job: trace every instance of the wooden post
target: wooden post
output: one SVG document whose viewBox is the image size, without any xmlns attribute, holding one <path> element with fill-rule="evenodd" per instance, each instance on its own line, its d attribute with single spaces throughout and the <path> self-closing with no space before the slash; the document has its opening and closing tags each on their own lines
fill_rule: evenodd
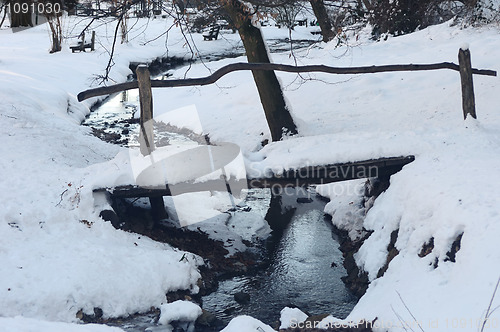
<svg viewBox="0 0 500 332">
<path fill-rule="evenodd" d="M 470 53 L 469 49 L 460 48 L 458 56 L 461 81 L 462 95 L 462 100 L 464 120 L 467 116 L 469 113 L 476 120 L 475 101 L 473 83 L 472 70 Z"/>
<path fill-rule="evenodd" d="M 86 52 L 85 51 L 85 33 L 83 30 L 81 37 L 82 38 L 80 46 L 80 51 Z"/>
<path fill-rule="evenodd" d="M 153 121 L 152 96 L 150 74 L 147 65 L 139 65 L 136 70 L 139 89 L 140 109 L 140 131 L 139 140 L 141 153 L 145 156 L 150 154 L 154 149 Z"/>
<path fill-rule="evenodd" d="M 149 70 L 147 65 L 139 65 L 136 70 L 139 89 L 140 109 L 140 129 L 139 140 L 141 153 L 145 156 L 150 155 L 153 150 L 154 152 L 153 118 L 153 109 L 151 83 Z M 167 217 L 163 197 L 159 196 L 160 197 L 150 197 L 149 199 L 152 211 L 153 219 L 156 220 L 160 220 Z"/>
<path fill-rule="evenodd" d="M 91 51 L 94 51 L 95 49 L 95 31 L 92 31 L 91 44 Z"/>
</svg>

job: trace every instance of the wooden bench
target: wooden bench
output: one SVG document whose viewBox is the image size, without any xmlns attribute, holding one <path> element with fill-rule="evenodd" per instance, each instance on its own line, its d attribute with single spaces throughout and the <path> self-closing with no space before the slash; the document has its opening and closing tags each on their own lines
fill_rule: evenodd
<svg viewBox="0 0 500 332">
<path fill-rule="evenodd" d="M 214 39 L 217 40 L 220 29 L 220 26 L 218 25 L 213 25 L 209 30 L 204 33 L 203 34 L 204 40 L 210 40 Z"/>
<path fill-rule="evenodd" d="M 95 31 L 92 31 L 91 43 L 85 43 L 85 33 L 83 32 L 81 36 L 81 40 L 78 41 L 77 45 L 71 46 L 69 47 L 71 48 L 73 54 L 76 51 L 82 52 L 81 51 L 86 52 L 84 51 L 88 48 L 92 51 L 96 50 L 95 49 Z"/>
<path fill-rule="evenodd" d="M 308 22 L 307 19 L 297 19 L 299 20 L 295 20 L 295 25 L 302 26 L 306 26 L 306 27 L 308 26 Z"/>
</svg>

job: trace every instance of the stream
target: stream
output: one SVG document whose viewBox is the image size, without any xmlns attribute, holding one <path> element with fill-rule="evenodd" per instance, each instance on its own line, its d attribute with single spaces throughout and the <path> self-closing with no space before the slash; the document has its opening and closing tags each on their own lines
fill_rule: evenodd
<svg viewBox="0 0 500 332">
<path fill-rule="evenodd" d="M 268 240 L 266 253 L 269 259 L 269 266 L 253 275 L 244 275 L 220 282 L 217 291 L 203 298 L 203 309 L 216 313 L 216 316 L 226 322 L 238 315 L 249 315 L 275 327 L 280 317 L 280 311 L 285 307 L 297 307 L 308 314 L 313 316 L 330 313 L 337 317 L 345 318 L 350 312 L 356 302 L 355 297 L 348 292 L 340 278 L 346 274 L 342 264 L 343 256 L 338 247 L 337 238 L 332 229 L 331 222 L 323 213 L 325 202 L 316 196 L 314 191 L 305 194 L 297 190 L 295 194 L 282 197 L 282 205 L 290 210 L 289 216 L 283 218 L 275 225 L 270 221 L 273 232 Z M 255 209 L 269 207 L 270 190 L 256 190 L 247 199 L 247 205 Z M 251 296 L 248 304 L 238 304 L 233 297 L 236 292 L 243 292 Z"/>
<path fill-rule="evenodd" d="M 341 279 L 346 273 L 342 265 L 342 257 L 337 239 L 330 222 L 323 212 L 326 202 L 317 195 L 312 187 L 307 193 L 302 192 L 282 197 L 278 204 L 278 216 L 269 212 L 267 219 L 273 231 L 266 241 L 257 245 L 265 257 L 268 263 L 260 269 L 247 275 L 241 275 L 225 280 L 219 280 L 219 286 L 216 291 L 202 298 L 202 308 L 216 316 L 219 322 L 217 326 L 210 329 L 204 328 L 195 331 L 219 331 L 233 318 L 239 315 L 250 315 L 276 328 L 279 326 L 280 311 L 286 306 L 299 308 L 309 315 L 331 314 L 344 319 L 350 312 L 358 300 L 346 288 Z M 138 121 L 133 116 L 139 110 L 137 90 L 131 90 L 108 97 L 102 104 L 93 107 L 92 111 L 83 124 L 92 128 L 95 135 L 106 141 L 124 146 L 137 146 Z M 169 331 L 163 326 L 158 326 L 155 322 L 156 314 L 145 314 L 115 321 L 111 324 L 130 332 L 147 331 Z M 266 189 L 254 189 L 249 191 L 245 203 L 251 209 L 265 215 L 270 205 L 273 205 L 270 191 Z M 191 138 L 182 133 L 163 130 L 155 135 L 160 144 L 195 144 Z M 236 302 L 234 294 L 242 291 L 250 299 L 243 304 Z M 242 210 L 234 213 L 247 213 Z"/>
</svg>

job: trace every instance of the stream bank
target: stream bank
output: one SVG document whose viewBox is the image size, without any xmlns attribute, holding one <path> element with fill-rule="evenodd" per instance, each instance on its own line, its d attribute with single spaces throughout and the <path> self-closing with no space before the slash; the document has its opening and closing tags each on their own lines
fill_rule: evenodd
<svg viewBox="0 0 500 332">
<path fill-rule="evenodd" d="M 248 208 L 265 209 L 270 206 L 265 216 L 273 230 L 266 240 L 255 242 L 246 242 L 248 250 L 228 256 L 223 242 L 214 240 L 201 230 L 174 227 L 168 222 L 153 223 L 151 228 L 138 226 L 148 219 L 148 212 L 136 207 L 117 210 L 120 221 L 121 228 L 199 255 L 204 258 L 205 265 L 200 268 L 201 278 L 199 282 L 200 291 L 197 295 L 184 291 L 167 294 L 168 303 L 178 300 L 190 300 L 198 303 L 204 311 L 201 321 L 196 323 L 196 331 L 220 331 L 233 318 L 240 315 L 250 315 L 277 329 L 279 325 L 280 311 L 285 307 L 298 307 L 310 317 L 323 317 L 329 314 L 345 319 L 358 300 L 345 286 L 341 278 L 348 276 L 342 266 L 343 257 L 338 245 L 339 239 L 335 233 L 330 221 L 323 212 L 325 201 L 311 190 L 306 193 L 300 191 L 286 196 L 272 196 L 269 190 L 252 190 L 246 203 Z M 159 313 L 156 309 L 148 313 L 118 320 L 102 321 L 87 316 L 87 321 L 96 321 L 120 327 L 130 332 L 137 332 L 156 325 Z M 235 213 L 249 213 L 244 211 Z"/>
</svg>

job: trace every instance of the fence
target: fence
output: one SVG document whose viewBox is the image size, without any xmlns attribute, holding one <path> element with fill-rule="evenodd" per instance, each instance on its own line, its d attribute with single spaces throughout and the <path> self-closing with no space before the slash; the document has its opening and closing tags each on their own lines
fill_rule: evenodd
<svg viewBox="0 0 500 332">
<path fill-rule="evenodd" d="M 137 68 L 137 81 L 133 81 L 114 85 L 86 90 L 78 94 L 78 100 L 82 101 L 89 98 L 139 88 L 141 112 L 141 151 L 144 155 L 148 154 L 154 149 L 152 127 L 147 125 L 153 117 L 152 110 L 152 87 L 173 87 L 200 86 L 212 84 L 224 76 L 232 72 L 248 70 L 269 70 L 295 73 L 314 72 L 321 72 L 333 74 L 362 74 L 388 72 L 444 70 L 445 69 L 459 71 L 461 80 L 462 102 L 464 119 L 469 115 L 476 119 L 475 101 L 472 75 L 497 76 L 497 71 L 472 68 L 470 50 L 460 48 L 458 56 L 459 64 L 448 62 L 429 64 L 413 64 L 391 65 L 356 67 L 333 67 L 322 65 L 293 66 L 281 64 L 265 63 L 236 63 L 224 66 L 208 76 L 199 78 L 164 80 L 150 80 L 148 66 L 142 65 Z"/>
</svg>

